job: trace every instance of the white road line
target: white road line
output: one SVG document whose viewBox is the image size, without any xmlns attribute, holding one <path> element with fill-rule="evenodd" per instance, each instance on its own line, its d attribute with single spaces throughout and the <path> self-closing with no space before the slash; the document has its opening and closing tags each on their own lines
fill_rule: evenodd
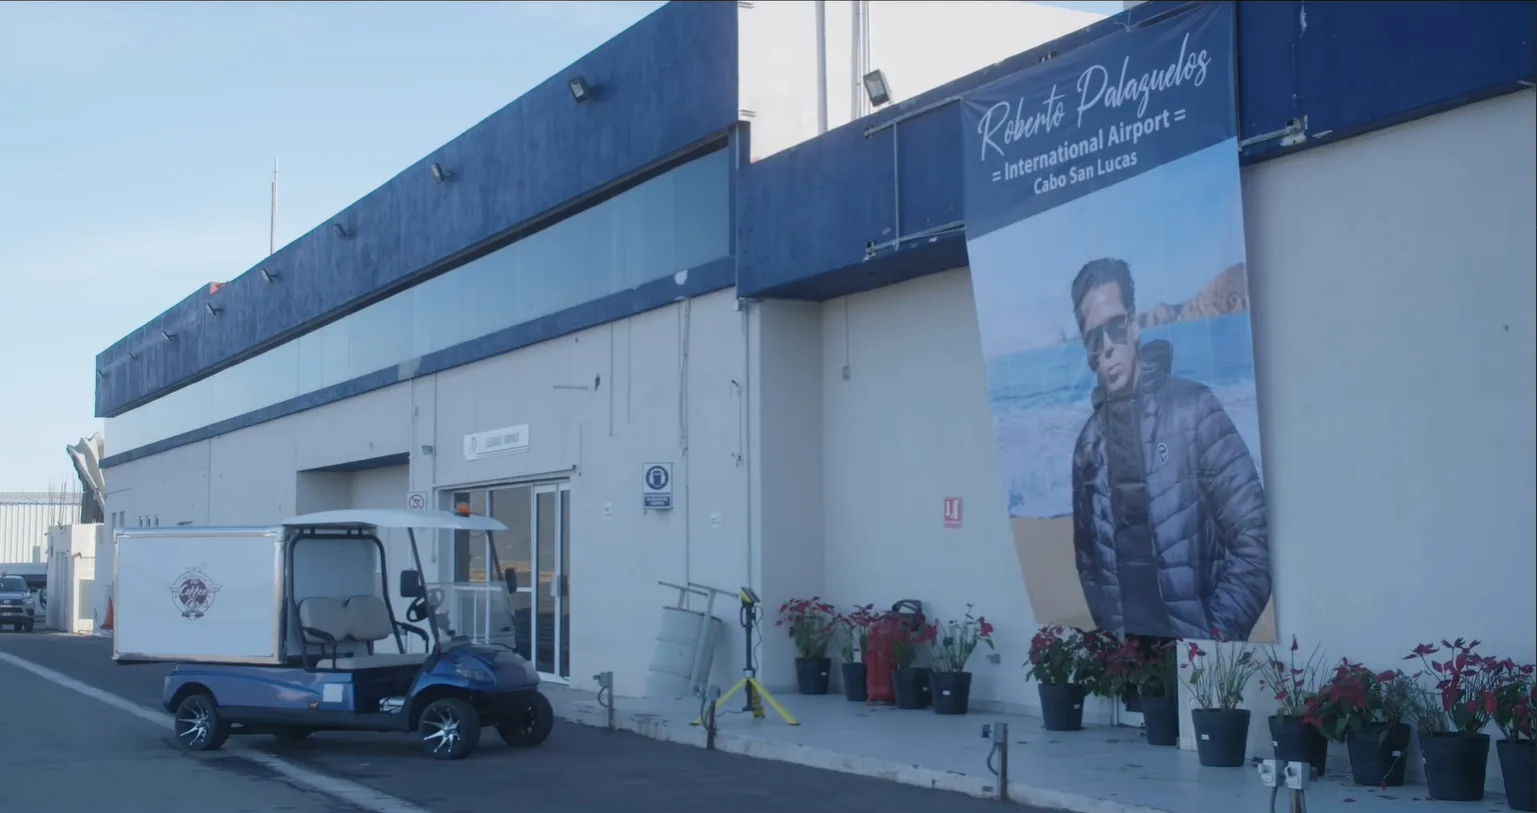
<svg viewBox="0 0 1537 813">
<path fill-rule="evenodd" d="M 298 784 L 374 813 L 432 813 L 427 809 L 353 782 L 325 775 L 293 764 L 287 761 L 239 744 L 231 740 L 224 749 L 239 757 L 262 766 Z M 51 682 L 91 698 L 155 725 L 167 728 L 172 728 L 173 719 L 164 713 L 81 682 L 64 674 L 5 652 L 0 652 L 0 661 L 30 672 Z"/>
</svg>

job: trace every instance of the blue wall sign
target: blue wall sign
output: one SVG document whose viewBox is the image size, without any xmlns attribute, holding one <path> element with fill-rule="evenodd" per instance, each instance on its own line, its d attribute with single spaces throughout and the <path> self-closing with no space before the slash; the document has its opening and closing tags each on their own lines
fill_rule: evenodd
<svg viewBox="0 0 1537 813">
<path fill-rule="evenodd" d="M 1200 3 L 1174 14 L 1119 33 L 978 89 L 963 100 L 967 234 L 969 240 L 1236 136 L 1236 111 L 1233 54 L 1234 9 L 1230 3 Z"/>
</svg>

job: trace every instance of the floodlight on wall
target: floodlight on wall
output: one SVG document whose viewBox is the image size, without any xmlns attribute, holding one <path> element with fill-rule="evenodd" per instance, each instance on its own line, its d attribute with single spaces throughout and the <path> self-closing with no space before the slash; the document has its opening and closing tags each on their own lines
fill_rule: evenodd
<svg viewBox="0 0 1537 813">
<path fill-rule="evenodd" d="M 452 175 L 437 162 L 432 162 L 429 167 L 432 178 L 438 183 L 445 183 Z"/>
<path fill-rule="evenodd" d="M 864 75 L 863 83 L 868 99 L 873 107 L 879 107 L 891 101 L 890 89 L 882 70 L 878 69 Z"/>
<path fill-rule="evenodd" d="M 177 339 L 176 334 L 170 332 L 166 330 L 162 329 L 160 332 L 163 338 L 168 342 L 175 342 Z"/>
<path fill-rule="evenodd" d="M 265 267 L 259 268 L 259 272 L 264 281 L 269 284 L 275 282 L 278 276 L 276 272 L 271 271 Z"/>
<path fill-rule="evenodd" d="M 348 231 L 344 225 L 339 222 L 333 222 L 332 226 L 332 230 L 336 237 L 344 239 L 348 237 L 349 235 Z"/>
<path fill-rule="evenodd" d="M 221 315 L 222 309 L 214 306 L 212 302 L 205 302 L 205 308 L 211 317 Z"/>
<path fill-rule="evenodd" d="M 574 99 L 578 103 L 582 103 L 592 96 L 592 90 L 583 77 L 578 76 L 568 80 L 568 87 Z"/>
<path fill-rule="evenodd" d="M 106 371 L 98 369 L 97 371 L 98 377 L 103 379 L 107 377 Z"/>
</svg>

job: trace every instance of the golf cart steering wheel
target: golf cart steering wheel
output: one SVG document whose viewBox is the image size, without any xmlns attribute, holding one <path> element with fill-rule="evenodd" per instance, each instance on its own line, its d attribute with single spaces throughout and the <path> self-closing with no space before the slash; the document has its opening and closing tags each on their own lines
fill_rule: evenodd
<svg viewBox="0 0 1537 813">
<path fill-rule="evenodd" d="M 443 604 L 445 596 L 442 588 L 430 588 L 425 595 L 415 598 L 408 607 L 406 611 L 406 619 L 413 623 L 419 623 L 426 620 L 429 614 Z"/>
</svg>

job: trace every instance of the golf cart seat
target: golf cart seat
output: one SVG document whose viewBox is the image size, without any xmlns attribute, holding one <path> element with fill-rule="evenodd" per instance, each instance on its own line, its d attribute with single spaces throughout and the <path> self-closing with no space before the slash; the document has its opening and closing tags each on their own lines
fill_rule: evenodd
<svg viewBox="0 0 1537 813">
<path fill-rule="evenodd" d="M 382 599 L 369 594 L 350 597 L 345 603 L 326 597 L 305 598 L 299 605 L 300 622 L 306 643 L 320 647 L 329 656 L 318 661 L 317 668 L 350 671 L 393 666 L 419 665 L 426 659 L 426 653 L 376 653 L 372 651 L 375 643 L 392 637 L 395 631 L 388 608 Z"/>
</svg>

